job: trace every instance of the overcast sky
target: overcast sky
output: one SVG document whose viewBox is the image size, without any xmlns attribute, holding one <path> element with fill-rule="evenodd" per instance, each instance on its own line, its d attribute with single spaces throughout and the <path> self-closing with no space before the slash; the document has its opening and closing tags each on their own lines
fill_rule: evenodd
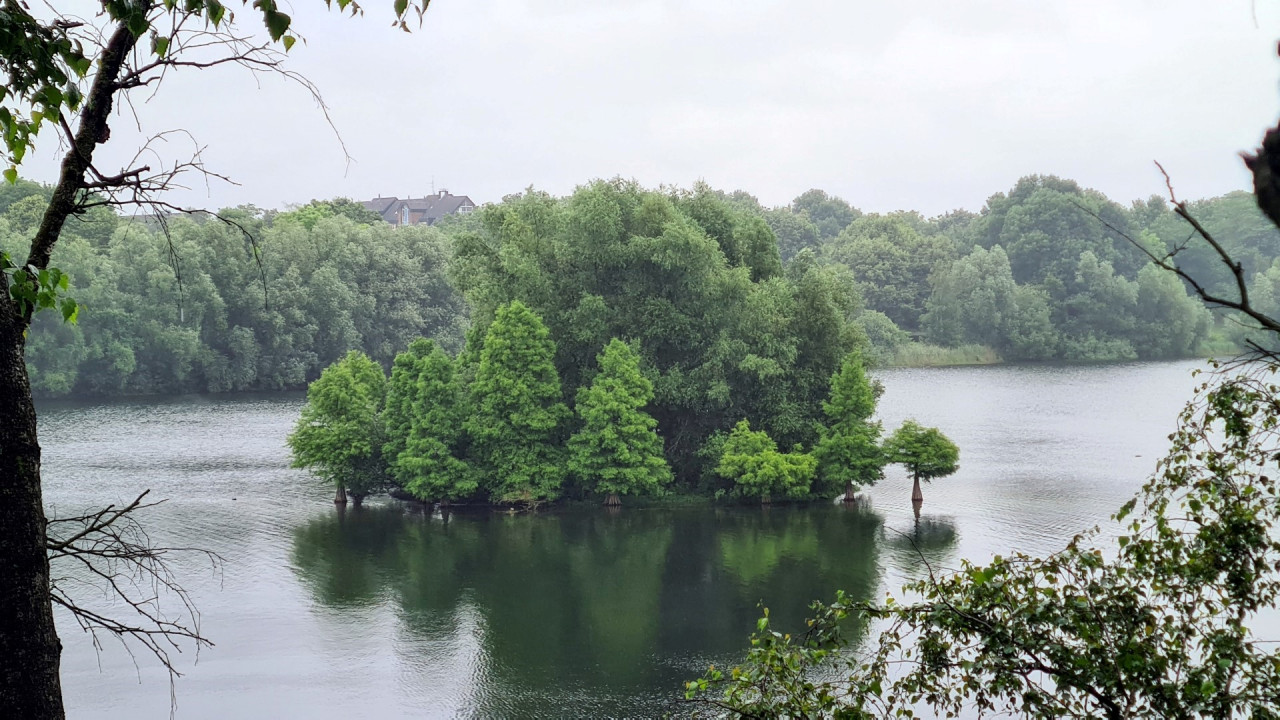
<svg viewBox="0 0 1280 720">
<path fill-rule="evenodd" d="M 391 0 L 363 0 L 367 14 L 355 20 L 324 12 L 319 0 L 293 0 L 294 26 L 307 38 L 290 52 L 289 65 L 319 86 L 353 162 L 348 165 L 336 137 L 305 90 L 276 79 L 257 80 L 236 69 L 177 74 L 138 113 L 146 133 L 185 127 L 205 146 L 205 163 L 238 181 L 173 194 L 175 203 L 206 208 L 248 203 L 270 208 L 327 197 L 420 196 L 442 187 L 484 203 L 531 186 L 562 195 L 592 178 L 624 176 L 651 186 L 706 181 L 719 189 L 747 189 L 767 205 L 782 205 L 808 188 L 823 188 L 870 212 L 913 208 L 932 216 L 958 207 L 979 210 L 987 197 L 1033 172 L 1071 177 L 1122 202 L 1164 191 L 1153 159 L 1171 171 L 1181 197 L 1213 196 L 1248 185 L 1237 152 L 1253 147 L 1280 113 L 1279 2 L 1275 0 L 915 0 L 911 2 L 727 0 L 434 0 L 422 28 L 409 35 L 389 27 Z M 110 154 L 120 162 L 137 145 L 131 117 L 114 120 Z M 55 179 L 56 160 L 51 135 L 23 175 L 46 182 Z M 241 24 L 257 23 L 248 8 L 239 10 Z"/>
</svg>

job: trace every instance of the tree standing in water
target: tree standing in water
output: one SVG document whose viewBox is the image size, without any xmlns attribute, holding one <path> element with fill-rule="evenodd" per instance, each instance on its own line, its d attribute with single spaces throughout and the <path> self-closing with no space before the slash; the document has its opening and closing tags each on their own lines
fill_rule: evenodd
<svg viewBox="0 0 1280 720">
<path fill-rule="evenodd" d="M 386 476 L 382 453 L 384 427 L 381 415 L 386 397 L 386 383 L 382 368 L 361 352 L 352 350 L 338 363 L 327 367 L 318 379 L 309 386 L 307 403 L 302 410 L 296 428 L 287 441 L 293 454 L 292 467 L 307 469 L 336 486 L 335 503 L 346 504 L 348 492 L 354 504 L 359 507 L 364 497 L 380 485 Z"/>
<path fill-rule="evenodd" d="M 418 362 L 419 371 L 410 401 L 410 426 L 404 449 L 390 462 L 394 476 L 411 495 L 423 500 L 445 503 L 473 495 L 478 486 L 468 465 L 457 457 L 456 453 L 462 434 L 462 425 L 466 415 L 465 403 L 456 380 L 453 359 L 429 341 L 419 348 L 422 355 Z"/>
<path fill-rule="evenodd" d="M 520 301 L 514 301 L 498 309 L 485 337 L 471 390 L 474 411 L 464 426 L 472 442 L 472 452 L 487 480 L 490 497 L 494 502 L 532 504 L 555 499 L 559 496 L 565 473 L 562 430 L 570 412 L 563 403 L 559 376 L 553 363 L 555 345 L 541 319 Z"/>
<path fill-rule="evenodd" d="M 672 474 L 663 454 L 663 444 L 655 429 L 657 422 L 643 410 L 653 398 L 652 384 L 640 371 L 640 356 L 628 345 L 615 337 L 598 357 L 600 371 L 590 385 L 578 391 L 576 410 L 583 427 L 569 440 L 570 468 L 591 490 L 606 495 L 605 505 L 621 505 L 620 495 L 655 494 L 672 479 Z"/>
<path fill-rule="evenodd" d="M 948 476 L 958 471 L 959 448 L 936 428 L 925 428 L 913 420 L 907 420 L 886 441 L 884 451 L 889 462 L 903 464 L 913 476 L 912 503 L 923 503 L 920 480 L 928 482 L 935 478 Z"/>
</svg>

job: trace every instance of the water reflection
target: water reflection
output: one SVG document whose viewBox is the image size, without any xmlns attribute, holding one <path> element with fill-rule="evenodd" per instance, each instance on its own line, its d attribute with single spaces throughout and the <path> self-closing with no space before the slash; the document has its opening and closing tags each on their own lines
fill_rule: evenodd
<svg viewBox="0 0 1280 720">
<path fill-rule="evenodd" d="M 673 708 L 680 683 L 714 663 L 739 660 L 761 603 L 771 606 L 778 628 L 800 628 L 807 603 L 844 588 L 855 599 L 869 599 L 878 583 L 877 558 L 882 521 L 866 507 L 637 509 L 614 513 L 590 509 L 528 515 L 422 513 L 393 506 L 338 512 L 312 520 L 294 531 L 292 558 L 296 573 L 322 607 L 343 608 L 388 602 L 398 609 L 397 643 L 406 693 L 413 694 L 445 663 L 469 676 L 444 683 L 459 688 L 452 698 L 433 697 L 465 713 L 540 715 L 650 714 Z"/>
<path fill-rule="evenodd" d="M 919 513 L 918 509 L 910 526 L 903 528 L 887 527 L 885 533 L 886 556 L 898 574 L 906 578 L 917 579 L 926 577 L 930 574 L 951 569 L 959 541 L 959 534 L 951 517 Z"/>
</svg>

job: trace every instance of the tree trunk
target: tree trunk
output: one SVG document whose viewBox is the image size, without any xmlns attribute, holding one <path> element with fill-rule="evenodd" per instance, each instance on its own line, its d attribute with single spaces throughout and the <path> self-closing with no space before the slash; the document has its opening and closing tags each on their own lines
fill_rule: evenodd
<svg viewBox="0 0 1280 720">
<path fill-rule="evenodd" d="M 341 484 L 337 488 L 336 494 L 334 500 L 335 505 L 346 505 L 348 500 L 345 488 Z"/>
<path fill-rule="evenodd" d="M 771 505 L 771 495 L 767 493 L 761 496 L 761 505 Z"/>
<path fill-rule="evenodd" d="M 352 493 L 350 496 L 352 503 L 353 508 L 358 508 L 362 507 L 362 503 L 365 496 L 364 494 L 360 494 Z"/>
<path fill-rule="evenodd" d="M 847 503 L 856 501 L 856 486 L 851 482 L 847 482 L 843 501 Z"/>
<path fill-rule="evenodd" d="M 7 718 L 64 718 L 59 671 L 61 645 L 55 628 L 50 591 L 50 573 L 46 547 L 46 519 L 43 509 L 40 470 L 41 451 L 38 443 L 36 418 L 24 357 L 26 324 L 8 297 L 7 283 L 0 283 L 4 295 L 0 299 L 0 707 Z"/>
<path fill-rule="evenodd" d="M 912 496 L 912 500 L 913 504 L 923 502 L 923 497 L 919 478 L 918 474 L 913 476 L 914 480 Z"/>
<path fill-rule="evenodd" d="M 621 506 L 621 502 L 620 497 L 617 493 L 610 493 L 607 497 L 604 503 L 606 506 L 613 507 Z"/>
</svg>

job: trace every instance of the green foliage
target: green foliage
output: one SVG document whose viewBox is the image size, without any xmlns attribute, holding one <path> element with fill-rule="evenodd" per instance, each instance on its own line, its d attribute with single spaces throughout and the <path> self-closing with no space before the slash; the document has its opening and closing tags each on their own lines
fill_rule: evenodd
<svg viewBox="0 0 1280 720">
<path fill-rule="evenodd" d="M 633 340 L 655 391 L 649 409 L 666 444 L 667 459 L 679 479 L 691 487 L 707 467 L 697 452 L 714 432 L 729 430 L 739 418 L 748 417 L 786 446 L 816 442 L 821 402 L 843 355 L 864 341 L 852 319 L 862 308 L 846 270 L 796 258 L 781 273 L 769 228 L 751 209 L 752 203 L 699 186 L 691 192 L 650 192 L 633 183 L 618 180 L 587 184 L 562 201 L 531 191 L 478 211 L 480 231 L 458 233 L 451 274 L 473 309 L 472 317 L 482 332 L 501 305 L 517 299 L 542 316 L 556 343 L 555 367 L 568 388 L 586 385 L 596 357 L 612 337 Z"/>
<path fill-rule="evenodd" d="M 383 421 L 381 415 L 386 398 L 386 382 L 382 369 L 367 356 L 357 351 L 351 351 L 340 361 L 328 367 L 308 389 L 307 402 L 292 433 L 287 441 L 293 455 L 292 466 L 307 469 L 327 482 L 361 497 L 379 488 L 385 479 L 385 465 L 382 454 Z"/>
<path fill-rule="evenodd" d="M 922 234 L 913 226 L 913 216 L 898 214 L 889 216 L 871 215 L 861 217 L 848 226 L 836 239 L 823 247 L 824 257 L 848 267 L 852 272 L 860 292 L 869 308 L 884 313 L 900 327 L 914 329 L 918 326 L 930 291 L 929 279 L 932 273 L 950 261 L 954 254 L 953 244 L 943 236 Z"/>
<path fill-rule="evenodd" d="M 955 473 L 958 469 L 959 448 L 936 428 L 924 428 L 913 420 L 907 420 L 885 441 L 884 452 L 888 462 L 904 465 L 915 479 L 927 481 Z"/>
<path fill-rule="evenodd" d="M 397 481 L 411 494 L 420 499 L 432 501 L 449 501 L 468 498 L 476 493 L 479 485 L 468 465 L 458 458 L 462 434 L 462 427 L 468 413 L 454 370 L 454 360 L 428 341 L 417 348 L 417 372 L 409 408 L 409 430 L 402 450 L 392 459 L 392 472 Z"/>
<path fill-rule="evenodd" d="M 763 707 L 785 708 L 791 717 L 953 717 L 969 712 L 1037 718 L 1273 718 L 1280 685 L 1280 651 L 1252 628 L 1280 602 L 1280 543 L 1273 532 L 1280 510 L 1280 487 L 1274 479 L 1280 450 L 1274 430 L 1280 423 L 1274 365 L 1203 388 L 1183 414 L 1170 451 L 1142 491 L 1113 517 L 1118 525 L 1078 534 L 1061 552 L 1040 558 L 1020 554 L 981 565 L 965 562 L 960 571 L 907 585 L 910 602 L 852 603 L 842 596 L 829 606 L 818 605 L 808 633 L 801 642 L 769 634 L 766 617 L 759 626 L 747 664 L 727 672 L 714 669 L 687 686 L 687 693 L 727 711 L 749 715 Z M 878 641 L 854 654 L 846 651 L 839 623 L 849 614 L 882 628 Z"/>
<path fill-rule="evenodd" d="M 569 440 L 569 469 L 593 492 L 610 495 L 657 494 L 672 478 L 664 456 L 662 440 L 655 432 L 656 421 L 643 410 L 653 397 L 652 383 L 640 372 L 640 357 L 629 345 L 613 338 L 599 357 L 600 371 L 589 386 L 578 390 L 575 412 L 583 425 Z"/>
<path fill-rule="evenodd" d="M 719 475 L 734 482 L 731 492 L 735 497 L 757 497 L 767 503 L 775 497 L 802 498 L 809 496 L 811 484 L 817 471 L 817 462 L 813 456 L 799 452 L 779 453 L 776 444 L 765 431 L 751 431 L 748 420 L 741 420 L 726 439 L 716 471 Z"/>
<path fill-rule="evenodd" d="M 898 352 L 911 341 L 910 335 L 901 329 L 886 315 L 878 311 L 866 310 L 859 314 L 856 319 L 857 324 L 861 327 L 867 339 L 868 346 L 866 352 L 867 359 L 872 366 L 883 366 L 893 364 Z"/>
<path fill-rule="evenodd" d="M 498 308 L 485 336 L 474 380 L 470 389 L 475 411 L 464 425 L 472 441 L 472 451 L 487 482 L 486 489 L 494 503 L 532 503 L 557 499 L 565 473 L 562 447 L 563 431 L 569 412 L 562 401 L 562 391 L 554 363 L 555 345 L 541 319 L 523 303 L 515 301 Z"/>
<path fill-rule="evenodd" d="M 203 217 L 169 219 L 169 236 L 139 221 L 123 222 L 105 240 L 97 235 L 108 224 L 68 221 L 52 259 L 72 287 L 81 322 L 78 332 L 68 333 L 38 318 L 30 333 L 27 360 L 38 395 L 87 395 L 300 389 L 350 350 L 359 349 L 385 367 L 416 337 L 430 337 L 448 351 L 457 352 L 467 321 L 465 306 L 444 275 L 450 247 L 446 237 L 433 228 L 361 225 L 339 216 L 319 220 L 310 231 L 295 222 L 274 223 L 255 209 L 231 209 L 226 214 L 257 236 L 258 253 L 240 229 Z M 0 215 L 0 249 L 16 258 L 28 236 L 6 232 Z M 60 289 L 56 302 L 65 310 L 71 306 Z"/>
<path fill-rule="evenodd" d="M 830 399 L 822 404 L 828 423 L 813 454 L 817 464 L 819 482 L 814 491 L 819 497 L 831 497 L 842 490 L 848 498 L 860 487 L 872 485 L 882 477 L 885 459 L 879 444 L 881 424 L 872 421 L 878 397 L 878 390 L 866 376 L 860 357 L 852 352 L 843 362 L 840 370 L 832 378 Z"/>
<path fill-rule="evenodd" d="M 309 231 L 313 230 L 318 222 L 324 219 L 340 216 L 345 217 L 359 224 L 370 225 L 377 225 L 384 222 L 380 215 L 347 198 L 337 198 L 330 200 L 313 200 L 309 203 L 294 210 L 276 215 L 274 222 L 283 224 L 297 223 Z"/>
<path fill-rule="evenodd" d="M 819 237 L 824 240 L 830 240 L 838 235 L 863 214 L 841 198 L 829 195 L 824 191 L 817 189 L 810 189 L 793 200 L 790 207 L 791 211 L 816 228 Z"/>
</svg>

